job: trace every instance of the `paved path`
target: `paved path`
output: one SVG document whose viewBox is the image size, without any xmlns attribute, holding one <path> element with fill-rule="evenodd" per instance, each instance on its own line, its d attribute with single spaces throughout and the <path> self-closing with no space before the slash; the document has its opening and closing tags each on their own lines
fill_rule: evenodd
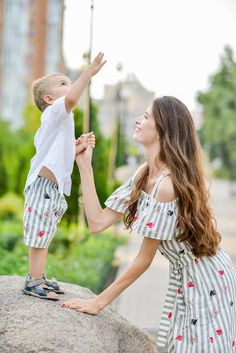
<svg viewBox="0 0 236 353">
<path fill-rule="evenodd" d="M 158 252 L 150 268 L 131 286 L 124 291 L 121 295 L 113 304 L 115 309 L 128 320 L 137 326 L 148 331 L 152 335 L 156 336 L 168 282 L 168 261 L 162 256 Z M 236 267 L 236 196 L 232 197 L 229 196 L 229 185 L 226 181 L 212 180 L 210 188 L 213 208 L 215 217 L 217 221 L 218 228 L 223 237 L 222 244 L 230 255 Z M 126 245 L 120 252 L 120 257 L 122 264 L 118 271 L 118 275 L 123 272 L 132 261 L 138 252 L 142 238 L 136 235 L 127 234 L 129 241 Z"/>
</svg>

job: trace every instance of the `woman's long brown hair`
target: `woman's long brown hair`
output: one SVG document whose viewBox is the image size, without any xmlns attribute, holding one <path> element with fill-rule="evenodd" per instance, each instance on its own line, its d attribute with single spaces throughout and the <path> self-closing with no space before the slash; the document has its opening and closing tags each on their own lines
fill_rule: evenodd
<svg viewBox="0 0 236 353">
<path fill-rule="evenodd" d="M 168 96 L 155 99 L 152 106 L 152 111 L 156 127 L 160 140 L 160 151 L 159 160 L 167 165 L 170 171 L 176 197 L 178 198 L 178 220 L 182 231 L 177 238 L 178 241 L 187 241 L 192 248 L 193 254 L 197 257 L 208 256 L 212 256 L 216 254 L 221 237 L 217 231 L 213 219 L 211 211 L 208 204 L 209 195 L 206 188 L 201 160 L 201 151 L 193 121 L 190 113 L 186 106 L 176 98 Z M 145 187 L 149 171 L 147 164 L 138 174 L 135 181 L 135 186 L 132 192 L 127 211 L 125 215 L 124 220 L 127 229 L 132 229 L 132 225 L 137 208 L 137 203 L 141 192 Z"/>
</svg>

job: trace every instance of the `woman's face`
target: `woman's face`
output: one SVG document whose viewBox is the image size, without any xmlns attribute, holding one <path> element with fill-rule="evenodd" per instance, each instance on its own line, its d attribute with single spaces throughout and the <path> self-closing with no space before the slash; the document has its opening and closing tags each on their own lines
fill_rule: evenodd
<svg viewBox="0 0 236 353">
<path fill-rule="evenodd" d="M 159 137 L 158 133 L 156 129 L 155 122 L 152 113 L 152 106 L 149 106 L 145 112 L 144 115 L 136 119 L 136 127 L 133 136 L 134 140 L 144 145 L 150 145 L 158 142 L 159 144 Z"/>
</svg>

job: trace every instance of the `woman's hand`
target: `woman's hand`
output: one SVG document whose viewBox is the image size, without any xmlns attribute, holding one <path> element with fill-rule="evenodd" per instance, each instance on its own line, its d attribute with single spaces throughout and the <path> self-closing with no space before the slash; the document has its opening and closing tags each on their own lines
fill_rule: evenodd
<svg viewBox="0 0 236 353">
<path fill-rule="evenodd" d="M 75 159 L 78 167 L 80 168 L 83 167 L 87 167 L 91 166 L 92 159 L 93 149 L 90 145 L 86 145 L 88 146 L 81 152 L 77 154 L 76 155 Z"/>
<path fill-rule="evenodd" d="M 97 315 L 102 309 L 102 307 L 98 305 L 95 298 L 91 300 L 85 300 L 78 298 L 73 298 L 69 300 L 68 300 L 62 304 L 61 303 L 61 307 L 76 310 L 76 311 L 94 315 Z"/>
</svg>

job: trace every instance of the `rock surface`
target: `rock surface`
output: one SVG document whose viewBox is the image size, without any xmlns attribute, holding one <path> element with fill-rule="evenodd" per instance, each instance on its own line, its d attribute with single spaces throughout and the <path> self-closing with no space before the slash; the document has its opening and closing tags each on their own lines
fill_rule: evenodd
<svg viewBox="0 0 236 353">
<path fill-rule="evenodd" d="M 85 299 L 91 298 L 95 295 L 89 290 L 74 284 L 62 283 L 63 288 L 66 290 L 66 294 L 60 296 L 60 300 L 56 302 L 36 298 L 22 294 L 21 288 L 25 278 L 17 276 L 0 276 L 0 353 L 157 353 L 154 340 L 144 332 L 135 327 L 122 317 L 108 308 L 102 311 L 99 315 L 95 316 L 79 313 L 73 310 L 60 308 L 60 305 L 63 301 L 72 297 L 79 297 Z"/>
</svg>

